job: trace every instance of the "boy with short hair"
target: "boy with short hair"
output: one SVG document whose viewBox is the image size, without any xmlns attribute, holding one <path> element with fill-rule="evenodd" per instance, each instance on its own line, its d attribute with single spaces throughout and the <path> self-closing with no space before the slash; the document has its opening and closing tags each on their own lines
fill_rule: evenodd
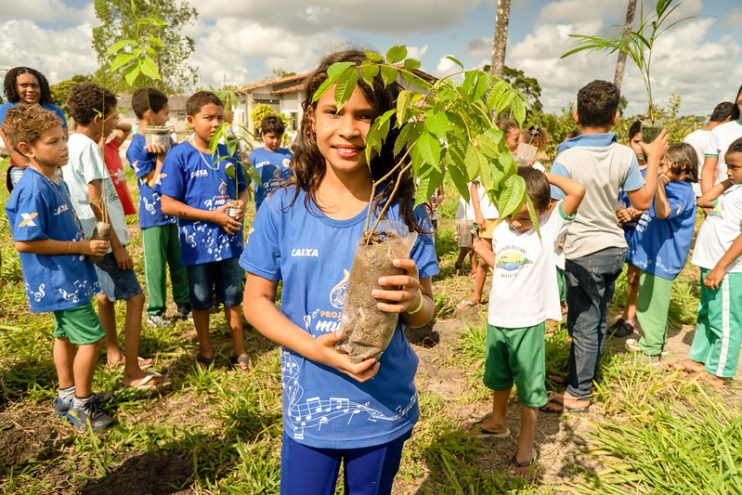
<svg viewBox="0 0 742 495">
<path fill-rule="evenodd" d="M 140 366 L 152 363 L 138 358 L 144 298 L 133 268 L 133 262 L 126 248 L 128 233 L 122 206 L 108 172 L 98 143 L 102 137 L 110 134 L 117 122 L 116 96 L 108 90 L 89 82 L 73 87 L 68 99 L 68 112 L 75 120 L 76 128 L 69 138 L 69 166 L 64 169 L 63 177 L 69 189 L 75 210 L 87 235 L 92 235 L 97 222 L 104 220 L 111 225 L 110 239 L 112 251 L 108 253 L 94 266 L 103 292 L 97 296 L 100 320 L 107 334 L 107 355 L 109 368 L 124 365 L 123 384 L 127 387 L 154 389 L 165 381 L 158 373 L 145 373 Z M 116 332 L 115 300 L 126 300 L 126 314 L 124 328 L 126 354 L 122 354 L 118 344 Z"/>
<path fill-rule="evenodd" d="M 166 308 L 166 269 L 169 265 L 173 297 L 177 306 L 177 317 L 187 318 L 190 313 L 187 272 L 181 261 L 181 251 L 176 218 L 162 213 L 161 199 L 157 182 L 167 150 L 163 145 L 146 145 L 144 131 L 150 126 L 163 126 L 169 121 L 169 108 L 167 95 L 154 88 L 139 88 L 132 96 L 132 107 L 139 121 L 139 130 L 133 137 L 125 155 L 136 176 L 140 193 L 139 198 L 139 221 L 142 234 L 145 264 L 145 276 L 147 296 L 147 322 L 155 326 L 162 327 L 169 325 L 171 321 L 165 316 Z"/>
<path fill-rule="evenodd" d="M 212 92 L 200 91 L 191 96 L 186 102 L 187 120 L 194 132 L 187 141 L 179 144 L 170 150 L 165 158 L 160 175 L 160 186 L 163 213 L 178 217 L 183 265 L 187 266 L 190 299 L 199 345 L 197 361 L 203 367 L 209 367 L 215 358 L 209 337 L 209 310 L 216 298 L 224 304 L 226 321 L 230 329 L 233 345 L 232 362 L 242 370 L 248 370 L 249 359 L 244 347 L 242 317 L 240 309 L 243 294 L 242 271 L 238 263 L 243 248 L 242 225 L 248 192 L 239 158 L 227 155 L 226 145 L 219 144 L 214 155 L 210 148 L 210 142 L 224 121 L 224 109 L 221 100 Z"/>
<path fill-rule="evenodd" d="M 695 130 L 683 138 L 683 142 L 690 144 L 696 150 L 698 161 L 698 172 L 699 182 L 692 184 L 697 197 L 702 195 L 700 180 L 705 159 L 705 154 L 708 148 L 713 145 L 712 140 L 713 136 L 712 131 L 719 126 L 730 121 L 734 112 L 735 106 L 732 102 L 725 101 L 718 104 L 714 109 L 707 124 L 703 128 Z"/>
<path fill-rule="evenodd" d="M 253 150 L 248 156 L 249 161 L 255 168 L 260 176 L 262 183 L 255 183 L 255 207 L 257 211 L 265 198 L 280 185 L 288 180 L 292 175 L 290 168 L 291 154 L 290 150 L 281 147 L 285 130 L 284 123 L 278 115 L 268 115 L 262 119 L 260 126 L 260 134 L 264 147 Z"/>
<path fill-rule="evenodd" d="M 30 160 L 30 164 L 8 200 L 6 212 L 20 258 L 27 297 L 31 312 L 54 312 L 55 322 L 53 355 L 59 383 L 58 395 L 53 402 L 54 411 L 79 427 L 99 430 L 109 426 L 113 419 L 102 411 L 98 396 L 91 391 L 99 346 L 106 336 L 90 300 L 99 289 L 96 273 L 82 255 L 103 255 L 109 248 L 109 241 L 86 239 L 65 184 L 58 176 L 58 168 L 67 164 L 68 150 L 60 118 L 38 106 L 11 108 L 4 121 L 3 129 L 13 148 Z"/>
<path fill-rule="evenodd" d="M 493 411 L 479 425 L 480 434 L 502 439 L 510 435 L 506 420 L 508 400 L 513 383 L 515 383 L 521 404 L 521 426 L 517 450 L 511 461 L 510 474 L 521 477 L 532 475 L 535 462 L 533 444 L 538 408 L 546 405 L 544 332 L 546 319 L 560 321 L 562 317 L 557 276 L 555 265 L 561 237 L 569 226 L 585 193 L 585 188 L 574 180 L 541 172 L 531 167 L 520 167 L 517 174 L 524 179 L 527 192 L 539 218 L 539 233 L 534 228 L 526 205 L 495 228 L 492 241 L 486 241 L 475 236 L 474 249 L 484 262 L 493 267 L 492 286 L 488 312 L 484 384 L 494 390 Z M 565 198 L 552 206 L 549 183 L 566 193 Z M 485 246 L 485 242 L 492 242 L 492 249 Z"/>
<path fill-rule="evenodd" d="M 577 98 L 577 111 L 572 115 L 580 127 L 580 135 L 564 142 L 557 148 L 558 154 L 551 170 L 552 174 L 574 179 L 585 186 L 586 193 L 579 212 L 566 235 L 564 250 L 566 261 L 565 269 L 567 278 L 568 330 L 573 340 L 570 351 L 570 367 L 566 393 L 556 395 L 543 407 L 545 412 L 584 411 L 590 406 L 593 382 L 597 376 L 606 337 L 607 308 L 612 298 L 616 279 L 621 273 L 627 249 L 627 245 L 622 228 L 615 222 L 620 189 L 625 191 L 633 207 L 640 210 L 648 209 L 654 196 L 658 176 L 659 158 L 667 147 L 667 134 L 664 129 L 647 149 L 652 148 L 646 174 L 646 180 L 642 178 L 634 151 L 630 147 L 616 143 L 616 135 L 609 131 L 618 119 L 619 90 L 611 82 L 595 80 L 580 89 Z M 563 198 L 561 191 L 553 191 L 553 198 Z"/>
</svg>

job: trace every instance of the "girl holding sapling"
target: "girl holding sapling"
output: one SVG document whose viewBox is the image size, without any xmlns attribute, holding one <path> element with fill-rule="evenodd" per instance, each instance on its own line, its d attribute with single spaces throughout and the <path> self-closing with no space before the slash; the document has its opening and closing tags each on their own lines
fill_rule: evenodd
<svg viewBox="0 0 742 495">
<path fill-rule="evenodd" d="M 248 273 L 243 306 L 247 321 L 268 338 L 283 346 L 282 365 L 284 430 L 281 463 L 281 493 L 334 494 L 341 460 L 345 467 L 346 493 L 389 493 L 399 465 L 401 450 L 419 416 L 414 378 L 419 360 L 402 333 L 401 322 L 416 328 L 430 322 L 434 312 L 431 277 L 439 271 L 425 207 L 414 208 L 414 182 L 405 170 L 385 219 L 402 223 L 419 234 L 408 259 L 393 260 L 400 273 L 381 277 L 373 293 L 379 310 L 401 316 L 389 345 L 378 360 L 372 357 L 357 363 L 334 347 L 345 335 L 340 319 L 347 299 L 349 274 L 358 242 L 362 238 L 368 209 L 375 218 L 391 195 L 400 173 L 398 168 L 376 190 L 376 197 L 369 203 L 374 181 L 384 177 L 400 160 L 393 152 L 397 130 L 393 128 L 379 153 L 367 164 L 365 152 L 367 134 L 374 118 L 395 107 L 400 88 L 394 83 L 386 87 L 378 74 L 371 87 L 361 80 L 344 106 L 337 108 L 334 84 L 314 103 L 313 96 L 328 77 L 327 70 L 335 62 L 350 62 L 358 66 L 367 59 L 363 51 L 341 51 L 325 57 L 307 81 L 301 130 L 292 166 L 295 176 L 287 185 L 271 193 L 258 212 L 240 263 Z M 284 282 L 280 310 L 274 301 L 279 280 Z"/>
</svg>

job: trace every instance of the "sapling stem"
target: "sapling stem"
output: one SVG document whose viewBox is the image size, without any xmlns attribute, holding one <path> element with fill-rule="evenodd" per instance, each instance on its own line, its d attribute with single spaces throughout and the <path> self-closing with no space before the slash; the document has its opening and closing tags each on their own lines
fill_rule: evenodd
<svg viewBox="0 0 742 495">
<path fill-rule="evenodd" d="M 372 187 L 370 200 L 366 218 L 364 225 L 364 235 L 369 232 L 368 228 L 370 223 L 370 218 L 377 185 L 389 178 L 395 171 L 401 167 L 405 160 L 409 156 L 412 147 L 417 141 L 408 147 L 405 152 L 395 165 L 391 168 L 389 172 L 376 181 L 372 182 Z M 395 186 L 395 188 L 387 203 L 393 199 L 394 192 L 398 189 Z M 386 208 L 385 204 L 384 211 Z"/>
<path fill-rule="evenodd" d="M 402 175 L 413 165 L 409 163 L 401 169 L 396 181 L 393 189 L 389 197 L 382 208 L 381 212 L 377 217 L 373 226 L 370 231 L 366 231 L 366 243 L 368 244 L 370 240 L 370 233 L 374 232 L 379 223 L 383 219 L 386 212 L 390 206 L 397 192 L 402 179 Z M 402 163 L 399 161 L 398 165 Z M 370 204 L 369 208 L 372 206 Z"/>
</svg>

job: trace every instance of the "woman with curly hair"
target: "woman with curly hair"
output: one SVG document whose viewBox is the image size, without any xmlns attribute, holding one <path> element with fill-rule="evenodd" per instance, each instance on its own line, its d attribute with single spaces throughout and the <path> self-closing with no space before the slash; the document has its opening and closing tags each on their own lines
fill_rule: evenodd
<svg viewBox="0 0 742 495">
<path fill-rule="evenodd" d="M 10 69 L 6 74 L 4 81 L 4 93 L 7 99 L 7 103 L 0 105 L 0 128 L 8 111 L 16 105 L 39 105 L 43 108 L 53 112 L 61 119 L 65 136 L 67 136 L 67 123 L 63 111 L 52 103 L 50 88 L 46 77 L 35 69 L 21 66 Z M 7 144 L 9 141 L 0 129 L 0 135 L 11 157 L 11 165 L 7 172 L 6 182 L 9 192 L 13 187 L 20 179 L 28 163 L 28 159 Z"/>
</svg>

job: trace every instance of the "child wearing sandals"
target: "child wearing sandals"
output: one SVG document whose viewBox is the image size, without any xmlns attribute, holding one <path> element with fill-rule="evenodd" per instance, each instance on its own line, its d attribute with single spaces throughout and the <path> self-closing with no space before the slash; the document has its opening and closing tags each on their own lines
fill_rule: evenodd
<svg viewBox="0 0 742 495">
<path fill-rule="evenodd" d="M 570 224 L 585 193 L 585 188 L 574 180 L 541 172 L 531 167 L 520 167 L 517 174 L 525 180 L 527 193 L 533 203 L 539 218 L 539 234 L 534 228 L 526 205 L 495 228 L 491 249 L 475 234 L 474 250 L 493 270 L 488 316 L 484 384 L 494 392 L 492 413 L 484 418 L 479 427 L 480 433 L 502 439 L 511 435 L 506 422 L 507 407 L 511 389 L 515 382 L 521 405 L 521 426 L 517 448 L 509 468 L 510 474 L 521 477 L 532 476 L 535 463 L 533 444 L 538 409 L 546 404 L 544 333 L 546 320 L 560 321 L 562 317 L 555 264 L 560 238 Z M 562 190 L 566 196 L 551 208 L 550 183 Z"/>
</svg>

